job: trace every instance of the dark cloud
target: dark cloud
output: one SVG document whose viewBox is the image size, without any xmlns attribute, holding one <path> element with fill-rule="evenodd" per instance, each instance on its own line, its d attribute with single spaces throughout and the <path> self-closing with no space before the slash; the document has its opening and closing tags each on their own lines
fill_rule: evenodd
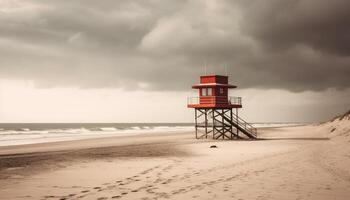
<svg viewBox="0 0 350 200">
<path fill-rule="evenodd" d="M 257 1 L 205 1 L 199 0 L 185 1 L 163 1 L 159 0 L 139 1 L 71 1 L 5 1 L 0 4 L 0 78 L 33 80 L 38 87 L 75 86 L 86 88 L 113 87 L 136 89 L 165 90 L 187 90 L 200 74 L 204 73 L 204 62 L 209 73 L 225 73 L 224 65 L 226 65 L 233 81 L 243 88 L 279 88 L 292 91 L 323 90 L 330 88 L 349 88 L 350 63 L 349 16 L 345 9 L 349 7 L 347 1 L 292 0 L 280 1 L 275 0 Z"/>
<path fill-rule="evenodd" d="M 290 0 L 286 1 L 270 0 L 265 1 L 254 1 L 246 2 L 244 6 L 244 19 L 241 24 L 244 32 L 250 35 L 267 46 L 279 51 L 284 50 L 296 45 L 301 44 L 309 46 L 313 48 L 317 51 L 345 56 L 350 56 L 350 14 L 348 10 L 350 6 L 350 2 L 346 0 L 336 0 L 332 1 L 316 0 Z"/>
</svg>

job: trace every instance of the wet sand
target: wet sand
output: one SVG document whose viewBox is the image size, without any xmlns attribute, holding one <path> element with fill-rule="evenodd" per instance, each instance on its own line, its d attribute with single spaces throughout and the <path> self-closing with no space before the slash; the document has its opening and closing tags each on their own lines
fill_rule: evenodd
<svg viewBox="0 0 350 200">
<path fill-rule="evenodd" d="M 350 199 L 350 134 L 333 134 L 331 126 L 311 126 L 259 129 L 260 140 L 254 141 L 228 141 L 196 140 L 193 133 L 147 135 L 126 137 L 93 139 L 77 141 L 7 147 L 0 147 L 0 199 L 160 199 L 314 199 Z M 208 148 L 214 144 L 219 148 Z"/>
</svg>

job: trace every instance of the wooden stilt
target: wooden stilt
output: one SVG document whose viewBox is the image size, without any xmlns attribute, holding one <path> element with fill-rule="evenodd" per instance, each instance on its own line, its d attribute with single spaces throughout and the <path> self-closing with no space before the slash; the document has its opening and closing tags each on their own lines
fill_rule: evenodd
<svg viewBox="0 0 350 200">
<path fill-rule="evenodd" d="M 224 125 L 224 116 L 223 118 L 224 113 L 224 109 L 222 109 L 221 112 L 222 113 L 221 118 L 221 122 L 223 127 L 222 128 L 222 139 L 224 139 L 225 132 L 224 129 L 225 128 Z"/>
<path fill-rule="evenodd" d="M 213 131 L 212 135 L 213 137 L 211 138 L 215 139 L 215 113 L 213 108 L 212 111 L 212 133 Z"/>
<path fill-rule="evenodd" d="M 205 109 L 204 113 L 205 111 L 205 137 L 206 139 L 208 135 L 208 131 L 207 126 L 208 122 L 207 109 Z"/>
<path fill-rule="evenodd" d="M 236 107 L 236 122 L 238 125 L 238 110 Z M 238 139 L 239 137 L 239 130 L 240 129 L 236 128 L 237 132 L 237 134 L 236 132 Z"/>
<path fill-rule="evenodd" d="M 232 125 L 231 127 L 230 125 L 231 139 L 233 139 L 234 138 L 233 129 Z M 230 119 L 232 122 L 233 117 L 232 112 L 232 107 L 230 110 Z"/>
<path fill-rule="evenodd" d="M 195 109 L 195 129 L 196 139 L 198 139 L 198 130 L 197 117 L 197 109 Z"/>
</svg>

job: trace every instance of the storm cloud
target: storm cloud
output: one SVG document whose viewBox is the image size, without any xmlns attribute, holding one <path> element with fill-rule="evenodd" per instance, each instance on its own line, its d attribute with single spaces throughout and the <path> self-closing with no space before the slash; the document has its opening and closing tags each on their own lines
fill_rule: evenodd
<svg viewBox="0 0 350 200">
<path fill-rule="evenodd" d="M 31 80 L 39 87 L 52 87 L 71 86 L 83 88 L 101 88 L 105 87 L 150 90 L 188 90 L 189 86 L 203 73 L 206 64 L 208 73 L 225 74 L 225 65 L 233 82 L 244 88 L 257 88 L 280 89 L 299 92 L 304 91 L 322 91 L 330 88 L 345 89 L 350 87 L 350 14 L 347 10 L 350 6 L 350 2 L 345 0 L 328 1 L 324 0 L 263 0 L 212 1 L 194 0 L 168 1 L 159 0 L 101 1 L 84 0 L 66 1 L 34 0 L 22 1 L 6 0 L 0 2 L 0 79 L 12 79 Z"/>
</svg>

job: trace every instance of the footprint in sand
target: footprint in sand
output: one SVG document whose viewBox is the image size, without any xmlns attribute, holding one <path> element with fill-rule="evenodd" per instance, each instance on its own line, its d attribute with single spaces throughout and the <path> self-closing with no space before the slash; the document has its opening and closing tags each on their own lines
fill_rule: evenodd
<svg viewBox="0 0 350 200">
<path fill-rule="evenodd" d="M 152 193 L 150 194 L 156 193 L 152 190 L 154 189 L 147 189 L 146 192 L 148 193 Z"/>
<path fill-rule="evenodd" d="M 109 190 L 114 188 L 118 186 L 112 185 L 110 185 L 106 187 L 106 189 L 110 189 Z"/>
<path fill-rule="evenodd" d="M 152 183 L 158 183 L 163 179 L 158 178 Z"/>
<path fill-rule="evenodd" d="M 85 190 L 81 191 L 81 193 L 86 193 L 90 191 L 88 190 Z"/>
<path fill-rule="evenodd" d="M 117 199 L 122 197 L 118 195 L 110 197 L 113 199 Z"/>
<path fill-rule="evenodd" d="M 105 200 L 109 198 L 106 197 L 101 197 L 97 198 L 97 200 Z"/>
</svg>

